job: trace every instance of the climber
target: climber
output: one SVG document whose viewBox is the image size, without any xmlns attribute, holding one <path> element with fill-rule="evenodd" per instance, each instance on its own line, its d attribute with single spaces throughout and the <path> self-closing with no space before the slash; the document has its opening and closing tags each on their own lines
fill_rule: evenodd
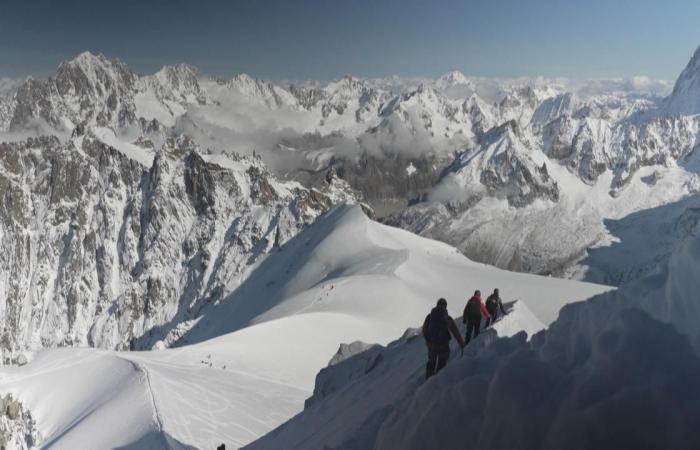
<svg viewBox="0 0 700 450">
<path fill-rule="evenodd" d="M 465 338 L 465 346 L 469 343 L 472 337 L 476 338 L 479 334 L 482 315 L 486 317 L 490 321 L 492 316 L 485 306 L 481 299 L 481 294 L 479 290 L 476 290 L 474 294 L 467 303 L 464 310 L 463 319 L 463 323 L 467 324 Z"/>
<path fill-rule="evenodd" d="M 501 314 L 505 316 L 507 313 L 505 310 L 500 297 L 498 287 L 493 292 L 487 299 L 485 303 L 486 309 L 488 310 L 492 317 L 491 319 L 487 320 L 485 329 L 488 327 L 496 321 L 499 315 L 499 309 Z"/>
<path fill-rule="evenodd" d="M 428 378 L 442 369 L 446 364 L 450 355 L 450 350 L 449 343 L 452 335 L 458 341 L 461 348 L 463 348 L 465 344 L 454 321 L 449 315 L 447 309 L 447 302 L 444 298 L 440 298 L 436 305 L 426 317 L 422 329 L 422 333 L 426 341 L 428 349 L 428 360 L 426 368 L 426 378 Z"/>
</svg>

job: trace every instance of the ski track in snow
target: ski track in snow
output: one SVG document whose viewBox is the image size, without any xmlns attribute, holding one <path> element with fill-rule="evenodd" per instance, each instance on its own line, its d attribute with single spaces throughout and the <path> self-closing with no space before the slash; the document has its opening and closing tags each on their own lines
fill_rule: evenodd
<svg viewBox="0 0 700 450">
<path fill-rule="evenodd" d="M 145 386 L 153 409 L 153 418 L 157 425 L 157 431 L 162 441 L 163 449 L 168 449 L 169 447 L 167 440 L 163 434 L 164 427 L 161 419 L 156 401 L 151 384 L 149 370 L 142 365 L 132 360 L 125 358 L 121 358 L 132 364 L 135 369 L 143 374 L 145 382 Z"/>
</svg>

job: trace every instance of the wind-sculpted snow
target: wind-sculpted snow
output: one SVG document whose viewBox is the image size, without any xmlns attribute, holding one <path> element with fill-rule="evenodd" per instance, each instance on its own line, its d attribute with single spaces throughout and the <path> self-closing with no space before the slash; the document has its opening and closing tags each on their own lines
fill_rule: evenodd
<svg viewBox="0 0 700 450">
<path fill-rule="evenodd" d="M 165 349 L 167 342 L 155 346 L 162 351 L 136 352 L 115 352 L 90 349 L 62 349 L 41 351 L 25 366 L 0 369 L 0 392 L 13 392 L 36 419 L 42 446 L 101 448 L 119 446 L 145 447 L 188 446 L 213 449 L 222 442 L 233 449 L 257 439 L 302 410 L 305 400 L 312 395 L 315 375 L 335 356 L 336 367 L 344 367 L 358 356 L 343 360 L 354 349 L 348 348 L 337 355 L 340 343 L 359 341 L 385 345 L 419 323 L 441 295 L 449 299 L 450 310 L 456 317 L 472 290 L 499 287 L 505 299 L 520 298 L 513 315 L 499 325 L 506 334 L 524 329 L 533 334 L 554 319 L 562 304 L 605 291 L 608 287 L 503 271 L 469 261 L 453 248 L 369 220 L 358 206 L 337 206 L 262 260 L 238 289 L 217 301 L 213 308 L 204 308 L 196 325 L 177 342 L 183 346 Z"/>
<path fill-rule="evenodd" d="M 681 245 L 654 274 L 614 291 L 563 307 L 557 320 L 529 340 L 508 324 L 514 320 L 524 320 L 524 310 L 514 311 L 468 347 L 464 356 L 454 355 L 444 370 L 424 382 L 425 345 L 421 338 L 409 335 L 383 349 L 375 347 L 320 372 L 314 395 L 303 413 L 248 447 L 254 449 L 295 448 L 377 449 L 472 448 L 487 449 L 540 449 L 659 448 L 694 449 L 700 445 L 700 332 L 696 324 L 700 320 L 699 283 L 700 238 L 695 237 Z"/>
</svg>

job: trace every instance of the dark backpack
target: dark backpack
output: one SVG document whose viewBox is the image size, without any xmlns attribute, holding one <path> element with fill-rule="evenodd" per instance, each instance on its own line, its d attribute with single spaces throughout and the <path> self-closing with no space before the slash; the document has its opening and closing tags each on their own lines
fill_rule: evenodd
<svg viewBox="0 0 700 450">
<path fill-rule="evenodd" d="M 471 317 L 473 318 L 481 316 L 481 310 L 480 301 L 476 297 L 472 297 L 468 302 L 465 309 L 466 315 L 467 317 Z"/>
<path fill-rule="evenodd" d="M 498 302 L 497 297 L 493 296 L 489 296 L 487 300 L 485 305 L 488 311 L 492 313 L 496 311 L 497 310 Z"/>
<path fill-rule="evenodd" d="M 436 308 L 431 309 L 432 310 L 428 317 L 427 341 L 433 343 L 448 343 L 451 338 L 448 326 L 448 319 L 449 317 L 446 309 Z"/>
</svg>

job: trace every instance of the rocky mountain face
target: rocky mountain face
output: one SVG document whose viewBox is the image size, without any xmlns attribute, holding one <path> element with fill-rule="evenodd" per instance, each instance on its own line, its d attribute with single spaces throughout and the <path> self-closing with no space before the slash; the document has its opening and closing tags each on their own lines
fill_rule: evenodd
<svg viewBox="0 0 700 450">
<path fill-rule="evenodd" d="M 133 72 L 123 63 L 117 60 L 109 60 L 102 55 L 94 55 L 86 52 L 58 67 L 55 77 L 44 80 L 29 79 L 22 83 L 13 95 L 0 102 L 0 131 L 19 131 L 31 128 L 38 122 L 54 129 L 71 131 L 76 126 L 94 125 L 121 128 L 136 127 L 143 132 L 159 125 L 148 123 L 157 117 L 167 125 L 168 120 L 162 117 L 166 114 L 177 116 L 184 112 L 183 104 L 203 104 L 207 102 L 207 97 L 199 85 L 199 75 L 196 69 L 188 65 L 167 66 L 152 76 L 140 76 Z M 162 110 L 164 114 L 153 114 L 153 109 Z"/>
<path fill-rule="evenodd" d="M 582 98 L 572 93 L 551 94 L 534 88 L 516 89 L 507 94 L 495 107 L 483 104 L 481 115 L 497 125 L 476 137 L 476 144 L 462 152 L 443 172 L 425 201 L 394 214 L 387 222 L 455 245 L 471 258 L 510 269 L 571 276 L 586 277 L 586 268 L 573 269 L 587 254 L 588 248 L 609 242 L 605 220 L 617 220 L 630 213 L 678 201 L 698 191 L 698 174 L 695 151 L 698 144 L 700 121 L 686 105 L 700 99 L 700 93 L 693 93 L 694 79 L 700 73 L 697 51 L 668 98 L 659 100 L 613 95 Z M 639 276 L 645 274 L 635 264 L 615 274 L 595 275 L 595 280 L 609 282 L 626 278 L 632 272 Z M 662 176 L 668 177 L 662 187 L 656 184 Z"/>
<path fill-rule="evenodd" d="M 170 139 L 157 153 L 147 146 L 131 149 L 142 153 L 153 162 L 145 166 L 125 152 L 106 144 L 90 131 L 63 144 L 55 137 L 34 138 L 21 142 L 0 144 L 0 333 L 0 349 L 4 362 L 16 360 L 25 349 L 60 346 L 89 345 L 104 348 L 150 348 L 157 340 L 173 341 L 201 311 L 235 288 L 254 264 L 332 205 L 328 192 L 310 191 L 294 183 L 280 183 L 259 160 L 232 154 L 207 155 L 188 138 Z"/>
<path fill-rule="evenodd" d="M 556 202 L 559 197 L 559 186 L 548 174 L 546 163 L 538 166 L 531 156 L 532 151 L 524 141 L 516 121 L 512 120 L 500 126 L 492 128 L 481 140 L 479 147 L 460 155 L 443 173 L 443 180 L 453 179 L 457 188 L 466 188 L 470 186 L 478 186 L 482 188 L 481 192 L 475 191 L 470 192 L 466 195 L 485 195 L 506 198 L 509 204 L 516 207 L 528 205 L 537 199 L 544 199 Z"/>
<path fill-rule="evenodd" d="M 5 449 L 15 449 L 22 450 L 34 448 L 39 440 L 39 434 L 36 428 L 36 423 L 30 412 L 24 408 L 22 404 L 10 394 L 0 396 L 0 448 Z"/>
<path fill-rule="evenodd" d="M 453 244 L 473 259 L 515 270 L 585 278 L 581 264 L 589 248 L 614 242 L 605 222 L 676 201 L 700 189 L 695 151 L 700 120 L 685 106 L 695 98 L 697 52 L 667 99 L 615 90 L 600 92 L 544 80 L 497 81 L 474 79 L 455 71 L 439 79 L 403 83 L 345 77 L 328 83 L 304 83 L 285 87 L 241 74 L 229 80 L 209 79 L 189 65 L 166 66 L 154 75 L 138 75 L 119 61 L 87 53 L 60 65 L 55 76 L 46 80 L 28 79 L 0 96 L 0 316 L 2 359 L 15 361 L 25 349 L 64 345 L 92 345 L 107 348 L 148 348 L 160 340 L 173 343 L 196 321 L 199 313 L 233 291 L 260 259 L 335 202 L 363 200 L 387 222 Z"/>
<path fill-rule="evenodd" d="M 121 126 L 125 126 L 135 119 L 133 101 L 129 95 L 137 81 L 137 77 L 122 63 L 108 60 L 102 56 L 94 56 L 84 52 L 74 60 L 61 64 L 57 70 L 56 77 L 45 81 L 29 79 L 21 86 L 15 95 L 15 105 L 8 123 L 10 129 L 15 130 L 23 128 L 33 120 L 41 120 L 54 127 L 71 129 L 74 125 L 87 121 L 94 121 L 100 124 L 116 123 Z"/>
</svg>

